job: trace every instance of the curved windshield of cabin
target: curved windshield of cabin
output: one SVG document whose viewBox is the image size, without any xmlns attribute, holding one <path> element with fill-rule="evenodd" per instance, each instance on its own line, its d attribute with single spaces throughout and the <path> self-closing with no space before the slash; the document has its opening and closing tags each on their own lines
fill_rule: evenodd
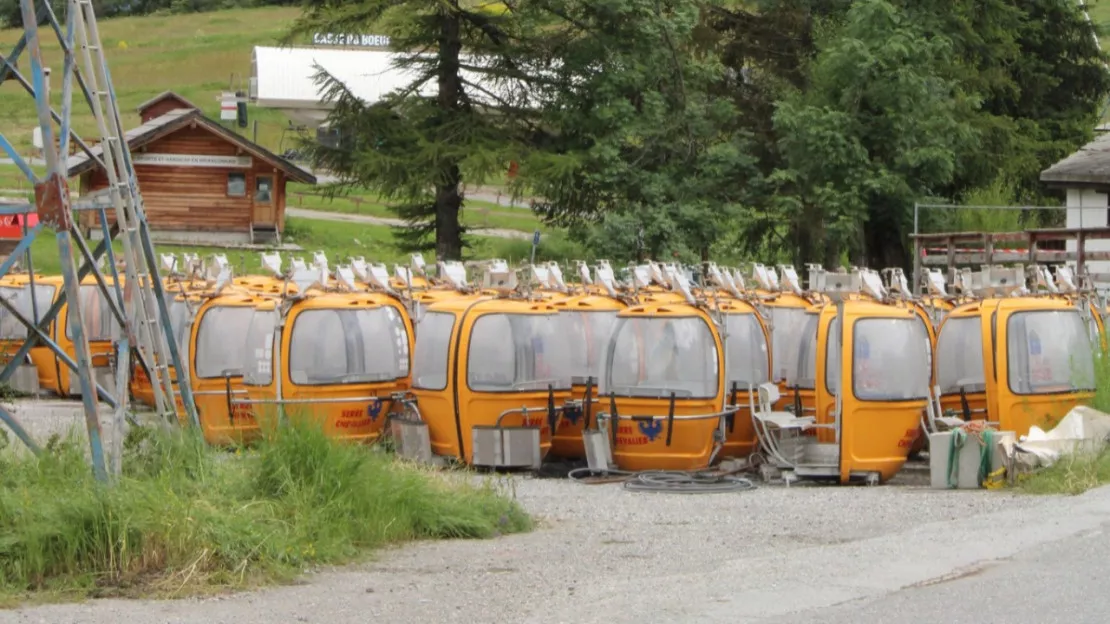
<svg viewBox="0 0 1110 624">
<path fill-rule="evenodd" d="M 0 295 L 17 311 L 28 321 L 35 322 L 34 314 L 36 306 L 39 319 L 43 316 L 52 304 L 55 290 L 55 286 L 35 284 L 35 306 L 32 305 L 30 285 L 18 286 L 0 286 Z M 29 330 L 20 320 L 5 307 L 0 306 L 0 340 L 22 340 L 26 338 Z"/>
<path fill-rule="evenodd" d="M 254 315 L 247 329 L 245 343 L 245 368 L 243 382 L 248 385 L 268 386 L 273 378 L 273 357 L 274 335 L 279 313 L 275 310 L 258 310 Z"/>
<path fill-rule="evenodd" d="M 244 338 L 256 310 L 250 306 L 216 306 L 208 309 L 202 317 L 198 328 L 194 359 L 194 370 L 198 378 L 205 379 L 222 378 L 226 375 L 242 376 L 245 358 Z"/>
<path fill-rule="evenodd" d="M 740 390 L 746 390 L 749 385 L 753 388 L 768 381 L 769 377 L 767 345 L 764 333 L 755 314 L 751 313 L 729 314 L 725 315 L 727 334 L 726 340 L 727 368 L 729 386 L 735 383 Z"/>
<path fill-rule="evenodd" d="M 853 390 L 856 398 L 862 401 L 901 401 L 927 398 L 931 376 L 930 357 L 931 344 L 924 321 L 919 318 L 868 318 L 855 321 L 853 332 L 852 358 Z"/>
<path fill-rule="evenodd" d="M 625 396 L 667 398 L 673 391 L 677 398 L 712 398 L 717 396 L 719 386 L 717 348 L 713 335 L 705 321 L 696 317 L 631 317 L 617 319 L 608 348 L 602 392 Z"/>
<path fill-rule="evenodd" d="M 561 333 L 568 342 L 570 362 L 573 383 L 585 385 L 588 377 L 594 377 L 595 385 L 600 374 L 604 350 L 607 344 L 614 324 L 617 318 L 617 311 L 568 311 L 560 312 L 557 317 Z"/>
<path fill-rule="evenodd" d="M 983 351 L 982 320 L 978 317 L 949 317 L 941 327 L 937 340 L 937 382 L 942 394 L 956 394 L 962 390 L 973 393 L 986 391 L 986 384 Z"/>
<path fill-rule="evenodd" d="M 788 388 L 815 389 L 816 385 L 818 346 L 817 335 L 819 315 L 815 313 L 805 313 L 804 324 L 798 333 L 797 352 L 793 359 L 794 364 L 790 368 L 786 368 L 785 382 Z M 777 360 L 774 364 L 776 370 L 780 369 Z M 777 348 L 774 353 L 778 353 Z"/>
<path fill-rule="evenodd" d="M 561 333 L 557 314 L 544 315 L 506 314 L 488 314 L 478 318 L 474 324 L 468 348 L 467 381 L 471 390 L 483 392 L 546 391 L 549 385 L 556 389 L 569 389 L 571 385 L 570 351 L 567 337 Z"/>
<path fill-rule="evenodd" d="M 773 381 L 777 383 L 796 375 L 802 343 L 807 328 L 808 316 L 804 308 L 790 307 L 770 307 L 770 313 L 772 324 L 772 345 Z"/>
<path fill-rule="evenodd" d="M 443 312 L 425 312 L 417 325 L 413 364 L 413 388 L 433 390 L 442 390 L 447 387 L 448 373 L 449 349 L 455 321 L 454 314 Z"/>
<path fill-rule="evenodd" d="M 385 382 L 405 377 L 409 374 L 410 359 L 408 337 L 403 318 L 392 305 L 373 308 L 317 309 L 303 311 L 295 317 L 290 345 L 289 372 L 291 383 L 299 385 L 322 385 Z"/>
<path fill-rule="evenodd" d="M 1014 313 L 1007 321 L 1008 375 L 1012 393 L 1024 395 L 1094 389 L 1094 354 L 1084 323 L 1077 310 L 1046 310 Z"/>
<path fill-rule="evenodd" d="M 84 321 L 83 326 L 88 341 L 111 341 L 117 334 L 117 325 L 111 311 L 110 303 L 97 285 L 87 284 L 79 286 L 79 292 L 81 311 Z M 75 317 L 67 313 L 66 338 L 73 339 L 72 327 Z"/>
</svg>

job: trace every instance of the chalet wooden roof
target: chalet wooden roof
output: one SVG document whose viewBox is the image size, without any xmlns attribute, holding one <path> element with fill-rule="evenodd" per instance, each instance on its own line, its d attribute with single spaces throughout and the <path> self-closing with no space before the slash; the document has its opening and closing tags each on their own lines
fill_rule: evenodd
<svg viewBox="0 0 1110 624">
<path fill-rule="evenodd" d="M 197 109 L 175 109 L 126 132 L 125 138 L 129 147 L 132 151 L 193 124 L 203 128 L 233 144 L 252 156 L 267 163 L 284 172 L 290 180 L 310 184 L 316 184 L 315 176 L 286 159 L 276 155 L 257 144 L 207 118 Z M 96 167 L 96 161 L 90 159 L 84 151 L 69 157 L 68 177 L 80 176 Z M 99 156 L 102 148 L 98 145 L 91 148 L 93 154 Z"/>
<path fill-rule="evenodd" d="M 1110 186 L 1110 134 L 1103 134 L 1067 157 L 1041 172 L 1040 181 L 1053 186 Z"/>
<path fill-rule="evenodd" d="M 185 98 L 172 91 L 165 91 L 138 105 L 136 109 L 139 113 L 164 100 L 172 98 L 180 104 L 177 108 L 197 109 L 198 107 Z"/>
</svg>

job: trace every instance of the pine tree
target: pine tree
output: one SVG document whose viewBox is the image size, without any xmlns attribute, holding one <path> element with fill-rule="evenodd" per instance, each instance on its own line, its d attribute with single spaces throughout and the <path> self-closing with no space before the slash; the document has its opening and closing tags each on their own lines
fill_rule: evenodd
<svg viewBox="0 0 1110 624">
<path fill-rule="evenodd" d="M 383 32 L 391 37 L 391 48 L 397 52 L 396 68 L 411 76 L 404 85 L 376 102 L 364 102 L 345 83 L 321 69 L 317 77 L 326 101 L 333 105 L 326 123 L 340 139 L 334 147 L 308 142 L 304 149 L 314 165 L 334 173 L 341 181 L 328 192 L 340 193 L 355 187 L 379 193 L 411 226 L 398 232 L 404 247 L 413 251 L 434 248 L 437 259 L 460 259 L 464 245 L 464 230 L 459 216 L 465 201 L 463 181 L 481 182 L 492 173 L 503 171 L 533 114 L 520 80 L 533 74 L 520 69 L 514 48 L 523 40 L 523 22 L 513 10 L 493 10 L 489 5 L 469 6 L 458 0 L 307 0 L 304 13 L 291 30 L 289 40 L 313 32 Z"/>
</svg>

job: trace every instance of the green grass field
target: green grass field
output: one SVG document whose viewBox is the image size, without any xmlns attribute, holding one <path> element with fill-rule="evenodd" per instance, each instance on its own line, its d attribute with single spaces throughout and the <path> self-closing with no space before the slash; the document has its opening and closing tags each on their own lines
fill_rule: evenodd
<svg viewBox="0 0 1110 624">
<path fill-rule="evenodd" d="M 288 218 L 284 240 L 304 247 L 304 252 L 281 252 L 287 263 L 292 255 L 301 255 L 309 260 L 313 251 L 324 251 L 333 265 L 347 262 L 351 256 L 362 256 L 370 261 L 407 264 L 408 255 L 397 247 L 390 227 L 296 218 Z M 515 264 L 528 259 L 531 251 L 530 241 L 475 236 L 471 238 L 473 245 L 466 254 L 473 258 L 503 258 Z M 259 251 L 178 245 L 159 245 L 157 251 L 161 253 L 197 253 L 203 257 L 216 253 L 225 253 L 237 274 L 258 273 L 261 268 Z M 588 259 L 581 247 L 568 240 L 562 232 L 557 231 L 544 236 L 537 251 L 536 261 Z M 61 272 L 54 232 L 45 231 L 36 238 L 31 249 L 36 272 L 55 274 Z M 122 251 L 122 245 L 117 241 L 112 248 L 118 252 Z M 435 255 L 427 251 L 425 258 L 431 263 Z M 90 250 L 95 248 L 95 242 L 89 241 Z"/>
<path fill-rule="evenodd" d="M 109 64 L 124 126 L 130 129 L 139 123 L 136 105 L 163 91 L 173 90 L 200 107 L 207 115 L 219 118 L 219 93 L 230 88 L 246 90 L 251 72 L 251 53 L 254 45 L 274 45 L 299 13 L 297 8 L 270 7 L 253 9 L 238 9 L 209 13 L 137 17 L 103 20 L 100 24 L 101 37 Z M 31 148 L 31 129 L 37 123 L 31 100 L 17 83 L 9 81 L 0 86 L 0 127 L 22 153 Z M 288 138 L 282 146 L 282 133 L 289 123 L 280 112 L 248 106 L 252 127 L 237 130 L 251 137 L 255 120 L 259 121 L 258 142 L 272 150 L 291 147 Z M 42 38 L 44 61 L 59 76 L 51 85 L 52 104 L 60 109 L 62 56 L 56 40 L 48 30 Z M 74 128 L 83 136 L 95 133 L 95 123 L 85 104 L 75 95 Z M 20 36 L 22 30 L 0 30 L 0 49 L 6 56 Z M 19 64 L 21 71 L 27 72 L 30 63 L 22 59 Z"/>
<path fill-rule="evenodd" d="M 251 73 L 251 57 L 254 46 L 275 46 L 301 11 L 296 7 L 263 7 L 247 9 L 231 9 L 215 12 L 106 19 L 98 23 L 125 129 L 138 125 L 139 118 L 135 108 L 143 101 L 170 89 L 188 99 L 210 117 L 219 118 L 219 94 L 228 90 L 247 90 Z M 38 123 L 32 100 L 15 81 L 0 83 L 0 129 L 22 154 L 28 154 L 32 147 L 32 128 Z M 289 119 L 282 113 L 248 104 L 248 128 L 232 127 L 235 131 L 253 139 L 257 121 L 257 142 L 277 154 L 296 146 L 297 132 L 291 131 Z M 41 38 L 45 63 L 56 72 L 51 85 L 51 103 L 60 111 L 62 54 L 54 36 L 47 28 Z M 74 90 L 74 128 L 82 136 L 92 136 L 96 129 L 94 120 L 79 91 Z M 22 34 L 22 29 L 0 29 L 0 54 L 7 56 Z M 29 77 L 29 62 L 21 60 L 18 67 Z M 0 188 L 13 188 L 5 185 L 6 176 L 0 176 Z M 504 186 L 504 180 L 489 180 L 492 185 Z"/>
</svg>

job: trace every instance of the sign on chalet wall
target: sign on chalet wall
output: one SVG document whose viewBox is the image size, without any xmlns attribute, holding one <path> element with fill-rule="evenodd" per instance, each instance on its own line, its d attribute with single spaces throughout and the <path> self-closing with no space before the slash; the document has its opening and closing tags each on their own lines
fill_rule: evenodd
<svg viewBox="0 0 1110 624">
<path fill-rule="evenodd" d="M 204 167 L 250 168 L 253 160 L 248 156 L 237 157 L 229 156 L 152 153 L 138 153 L 132 155 L 133 164 L 138 165 Z"/>
<path fill-rule="evenodd" d="M 391 41 L 390 37 L 385 35 L 367 34 L 325 33 L 314 33 L 312 41 L 314 45 L 354 46 L 363 47 L 388 47 Z"/>
</svg>

